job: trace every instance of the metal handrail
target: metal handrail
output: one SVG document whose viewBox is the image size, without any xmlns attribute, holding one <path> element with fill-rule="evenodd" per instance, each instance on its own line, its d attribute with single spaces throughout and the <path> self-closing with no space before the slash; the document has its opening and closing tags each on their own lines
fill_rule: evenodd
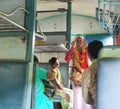
<svg viewBox="0 0 120 109">
<path fill-rule="evenodd" d="M 36 17 L 36 20 L 37 24 L 40 34 L 35 33 L 38 34 L 36 35 L 41 37 L 39 38 L 43 38 L 45 41 L 47 39 L 46 35 L 42 32 L 40 27 L 40 23 Z"/>
<path fill-rule="evenodd" d="M 25 12 L 29 13 L 26 9 L 20 6 L 18 7 L 17 7 L 9 13 L 6 13 L 2 11 L 0 11 L 0 17 L 6 21 L 10 23 L 23 30 L 27 32 L 29 31 L 23 27 L 15 22 L 11 20 L 8 18 L 6 17 L 14 15 L 17 11 L 22 10 Z"/>
<path fill-rule="evenodd" d="M 22 10 L 26 12 L 27 13 L 29 13 L 29 11 L 28 11 L 23 7 L 19 6 L 17 7 L 9 13 L 6 13 L 2 11 L 0 11 L 0 15 L 6 16 L 10 16 L 14 15 L 17 11 Z"/>
<path fill-rule="evenodd" d="M 1 15 L 0 16 L 0 17 L 12 24 L 25 31 L 27 32 L 29 31 L 20 25 L 9 19 Z"/>
</svg>

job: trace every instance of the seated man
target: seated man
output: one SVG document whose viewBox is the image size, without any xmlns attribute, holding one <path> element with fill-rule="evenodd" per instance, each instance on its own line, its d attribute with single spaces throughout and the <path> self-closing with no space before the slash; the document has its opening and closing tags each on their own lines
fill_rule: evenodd
<svg viewBox="0 0 120 109">
<path fill-rule="evenodd" d="M 93 105 L 93 109 L 96 109 L 96 93 L 97 85 L 96 87 L 97 81 L 97 75 L 98 63 L 97 61 L 99 60 L 97 60 L 100 49 L 103 47 L 103 43 L 101 41 L 95 40 L 91 42 L 88 44 L 88 53 L 90 58 L 92 62 L 92 64 L 83 72 L 82 81 L 83 79 L 82 86 L 83 96 L 85 100 L 86 103 Z"/>
</svg>

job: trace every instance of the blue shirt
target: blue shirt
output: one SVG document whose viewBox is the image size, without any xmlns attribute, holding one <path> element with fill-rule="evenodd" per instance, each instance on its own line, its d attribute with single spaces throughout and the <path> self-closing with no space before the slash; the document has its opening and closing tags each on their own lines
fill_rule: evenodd
<svg viewBox="0 0 120 109">
<path fill-rule="evenodd" d="M 54 109 L 53 105 L 53 101 L 50 99 L 43 93 L 44 89 L 44 85 L 41 79 L 46 79 L 47 77 L 46 78 L 47 70 L 43 69 L 44 68 L 37 67 L 36 70 L 36 109 Z"/>
</svg>

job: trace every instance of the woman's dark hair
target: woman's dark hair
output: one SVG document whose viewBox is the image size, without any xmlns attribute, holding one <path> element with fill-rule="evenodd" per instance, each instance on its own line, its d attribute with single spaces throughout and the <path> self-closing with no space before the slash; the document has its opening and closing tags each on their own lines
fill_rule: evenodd
<svg viewBox="0 0 120 109">
<path fill-rule="evenodd" d="M 55 63 L 57 62 L 55 61 L 59 58 L 53 57 L 49 60 L 49 64 L 52 65 Z"/>
<path fill-rule="evenodd" d="M 37 56 L 34 55 L 34 63 L 38 63 L 37 64 L 39 63 L 39 58 L 38 60 Z"/>
<path fill-rule="evenodd" d="M 95 59 L 98 58 L 98 54 L 100 50 L 103 46 L 103 43 L 101 41 L 95 40 L 91 42 L 88 44 L 88 51 L 91 56 Z"/>
</svg>

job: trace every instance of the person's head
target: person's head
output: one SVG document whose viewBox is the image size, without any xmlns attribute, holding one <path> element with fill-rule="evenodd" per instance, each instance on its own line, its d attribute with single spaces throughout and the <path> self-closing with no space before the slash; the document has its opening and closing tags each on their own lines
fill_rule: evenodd
<svg viewBox="0 0 120 109">
<path fill-rule="evenodd" d="M 58 68 L 59 66 L 59 62 L 58 58 L 54 57 L 52 57 L 49 61 L 50 66 L 54 68 Z"/>
<path fill-rule="evenodd" d="M 34 64 L 38 64 L 39 62 L 39 58 L 38 60 L 37 56 L 34 55 Z"/>
<path fill-rule="evenodd" d="M 88 44 L 88 53 L 91 60 L 96 59 L 98 58 L 98 54 L 100 50 L 103 46 L 103 43 L 101 41 L 95 40 L 91 42 Z"/>
<path fill-rule="evenodd" d="M 77 45 L 77 43 L 80 44 L 83 42 L 83 37 L 81 36 L 76 36 L 76 38 L 75 39 Z"/>
<path fill-rule="evenodd" d="M 74 41 L 76 42 L 76 47 L 79 48 L 81 47 L 83 43 L 83 39 L 85 39 L 80 35 L 78 35 L 76 36 Z"/>
</svg>

